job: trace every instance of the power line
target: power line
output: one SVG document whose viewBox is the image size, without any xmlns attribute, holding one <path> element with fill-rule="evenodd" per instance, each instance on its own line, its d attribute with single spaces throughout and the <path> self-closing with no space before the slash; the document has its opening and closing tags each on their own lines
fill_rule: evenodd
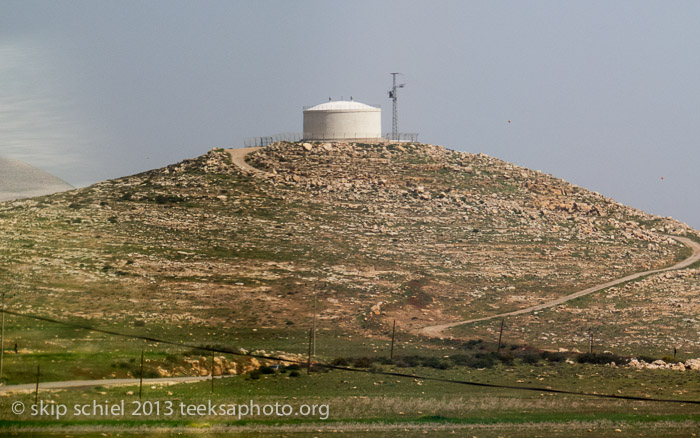
<svg viewBox="0 0 700 438">
<path fill-rule="evenodd" d="M 700 400 L 663 399 L 647 397 L 585 392 L 536 387 L 503 385 L 460 380 L 388 371 L 381 371 L 332 365 L 314 362 L 309 365 L 330 369 L 353 372 L 406 378 L 487 388 L 500 389 L 508 389 L 590 397 L 623 400 L 685 404 L 693 404 L 700 405 Z M 201 350 L 216 353 L 274 361 L 286 362 L 306 365 L 307 361 L 295 359 L 290 359 L 274 356 L 245 353 L 233 350 L 182 343 L 156 338 L 150 336 L 129 334 L 107 329 L 103 329 L 87 325 L 58 320 L 46 317 L 15 312 L 6 309 L 1 312 L 13 315 L 90 331 L 111 335 Z"/>
</svg>

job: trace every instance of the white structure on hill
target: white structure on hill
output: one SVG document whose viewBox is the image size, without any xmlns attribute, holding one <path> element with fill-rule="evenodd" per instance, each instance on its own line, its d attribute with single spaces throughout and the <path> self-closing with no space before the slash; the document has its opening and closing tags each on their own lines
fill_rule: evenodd
<svg viewBox="0 0 700 438">
<path fill-rule="evenodd" d="M 381 109 L 377 106 L 373 106 L 353 101 L 330 101 L 326 103 L 303 109 L 303 139 L 308 140 L 375 140 L 381 138 Z"/>
</svg>

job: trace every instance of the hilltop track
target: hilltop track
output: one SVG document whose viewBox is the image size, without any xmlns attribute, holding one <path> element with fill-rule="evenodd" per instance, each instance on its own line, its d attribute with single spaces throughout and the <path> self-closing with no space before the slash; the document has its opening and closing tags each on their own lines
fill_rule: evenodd
<svg viewBox="0 0 700 438">
<path fill-rule="evenodd" d="M 268 173 L 262 170 L 256 168 L 252 166 L 245 162 L 245 156 L 250 153 L 251 153 L 263 148 L 259 147 L 251 147 L 249 148 L 227 149 L 224 150 L 230 154 L 233 163 L 241 169 L 245 171 L 260 175 L 268 175 Z"/>
<path fill-rule="evenodd" d="M 432 337 L 445 337 L 443 331 L 457 326 L 484 321 L 529 313 L 535 311 L 553 307 L 580 297 L 614 286 L 649 275 L 668 271 L 682 269 L 700 261 L 700 244 L 688 238 L 676 236 L 667 236 L 682 243 L 691 248 L 692 252 L 691 256 L 680 262 L 669 267 L 635 273 L 627 276 L 581 290 L 545 303 L 509 312 L 502 313 L 479 318 L 458 321 L 449 323 L 430 326 L 417 330 L 419 334 Z"/>
</svg>

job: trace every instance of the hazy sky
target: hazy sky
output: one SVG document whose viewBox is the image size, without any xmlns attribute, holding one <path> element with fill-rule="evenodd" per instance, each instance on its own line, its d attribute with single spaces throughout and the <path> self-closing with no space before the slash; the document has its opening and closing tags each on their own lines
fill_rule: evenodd
<svg viewBox="0 0 700 438">
<path fill-rule="evenodd" d="M 356 1 L 54 1 L 0 0 L 0 155 L 27 161 L 78 185 L 126 175 L 199 155 L 214 147 L 238 147 L 246 137 L 302 130 L 302 107 L 352 95 L 358 101 L 383 105 L 383 132 L 391 129 L 390 72 L 402 72 L 406 87 L 400 91 L 400 131 L 420 133 L 419 140 L 468 152 L 482 152 L 560 177 L 652 213 L 671 215 L 700 229 L 699 175 L 700 75 L 700 1 Z"/>
</svg>

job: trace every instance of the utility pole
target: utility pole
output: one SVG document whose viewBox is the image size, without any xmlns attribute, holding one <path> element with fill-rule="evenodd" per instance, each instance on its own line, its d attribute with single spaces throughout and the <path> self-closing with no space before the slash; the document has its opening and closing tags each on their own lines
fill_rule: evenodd
<svg viewBox="0 0 700 438">
<path fill-rule="evenodd" d="M 312 355 L 316 355 L 316 331 L 317 299 L 317 287 L 314 287 L 314 292 L 313 296 L 314 300 L 314 310 L 312 328 Z"/>
<path fill-rule="evenodd" d="M 392 127 L 392 140 L 398 140 L 398 124 L 397 101 L 397 89 L 405 87 L 405 84 L 397 84 L 396 79 L 400 73 L 396 72 L 394 73 L 390 73 L 393 77 L 393 83 L 392 90 L 388 92 L 389 98 L 393 100 Z"/>
<path fill-rule="evenodd" d="M 214 353 L 212 350 L 211 357 L 211 392 L 214 393 Z"/>
<path fill-rule="evenodd" d="M 4 384 L 3 383 L 3 377 L 4 355 L 4 343 L 5 321 L 5 290 L 2 293 L 2 326 L 0 334 L 0 385 Z"/>
<path fill-rule="evenodd" d="M 395 334 L 396 324 L 396 320 L 393 320 L 392 338 L 391 341 L 390 360 L 393 360 L 394 352 Z"/>
<path fill-rule="evenodd" d="M 307 374 L 310 375 L 311 373 L 311 366 L 312 360 L 311 362 L 312 354 L 312 343 L 313 329 L 311 329 L 309 335 L 309 345 L 308 349 L 307 368 Z"/>
<path fill-rule="evenodd" d="M 143 373 L 144 357 L 144 353 L 143 349 L 141 355 L 140 370 L 140 374 L 139 393 L 139 398 L 140 400 L 142 396 L 143 378 Z"/>
<path fill-rule="evenodd" d="M 39 404 L 38 403 L 39 382 L 40 376 L 40 364 L 37 364 L 36 384 L 35 395 L 35 405 Z"/>
<path fill-rule="evenodd" d="M 501 348 L 502 342 L 502 338 L 504 327 L 504 319 L 501 320 L 501 321 L 499 337 L 498 342 L 497 353 L 499 353 Z"/>
</svg>

